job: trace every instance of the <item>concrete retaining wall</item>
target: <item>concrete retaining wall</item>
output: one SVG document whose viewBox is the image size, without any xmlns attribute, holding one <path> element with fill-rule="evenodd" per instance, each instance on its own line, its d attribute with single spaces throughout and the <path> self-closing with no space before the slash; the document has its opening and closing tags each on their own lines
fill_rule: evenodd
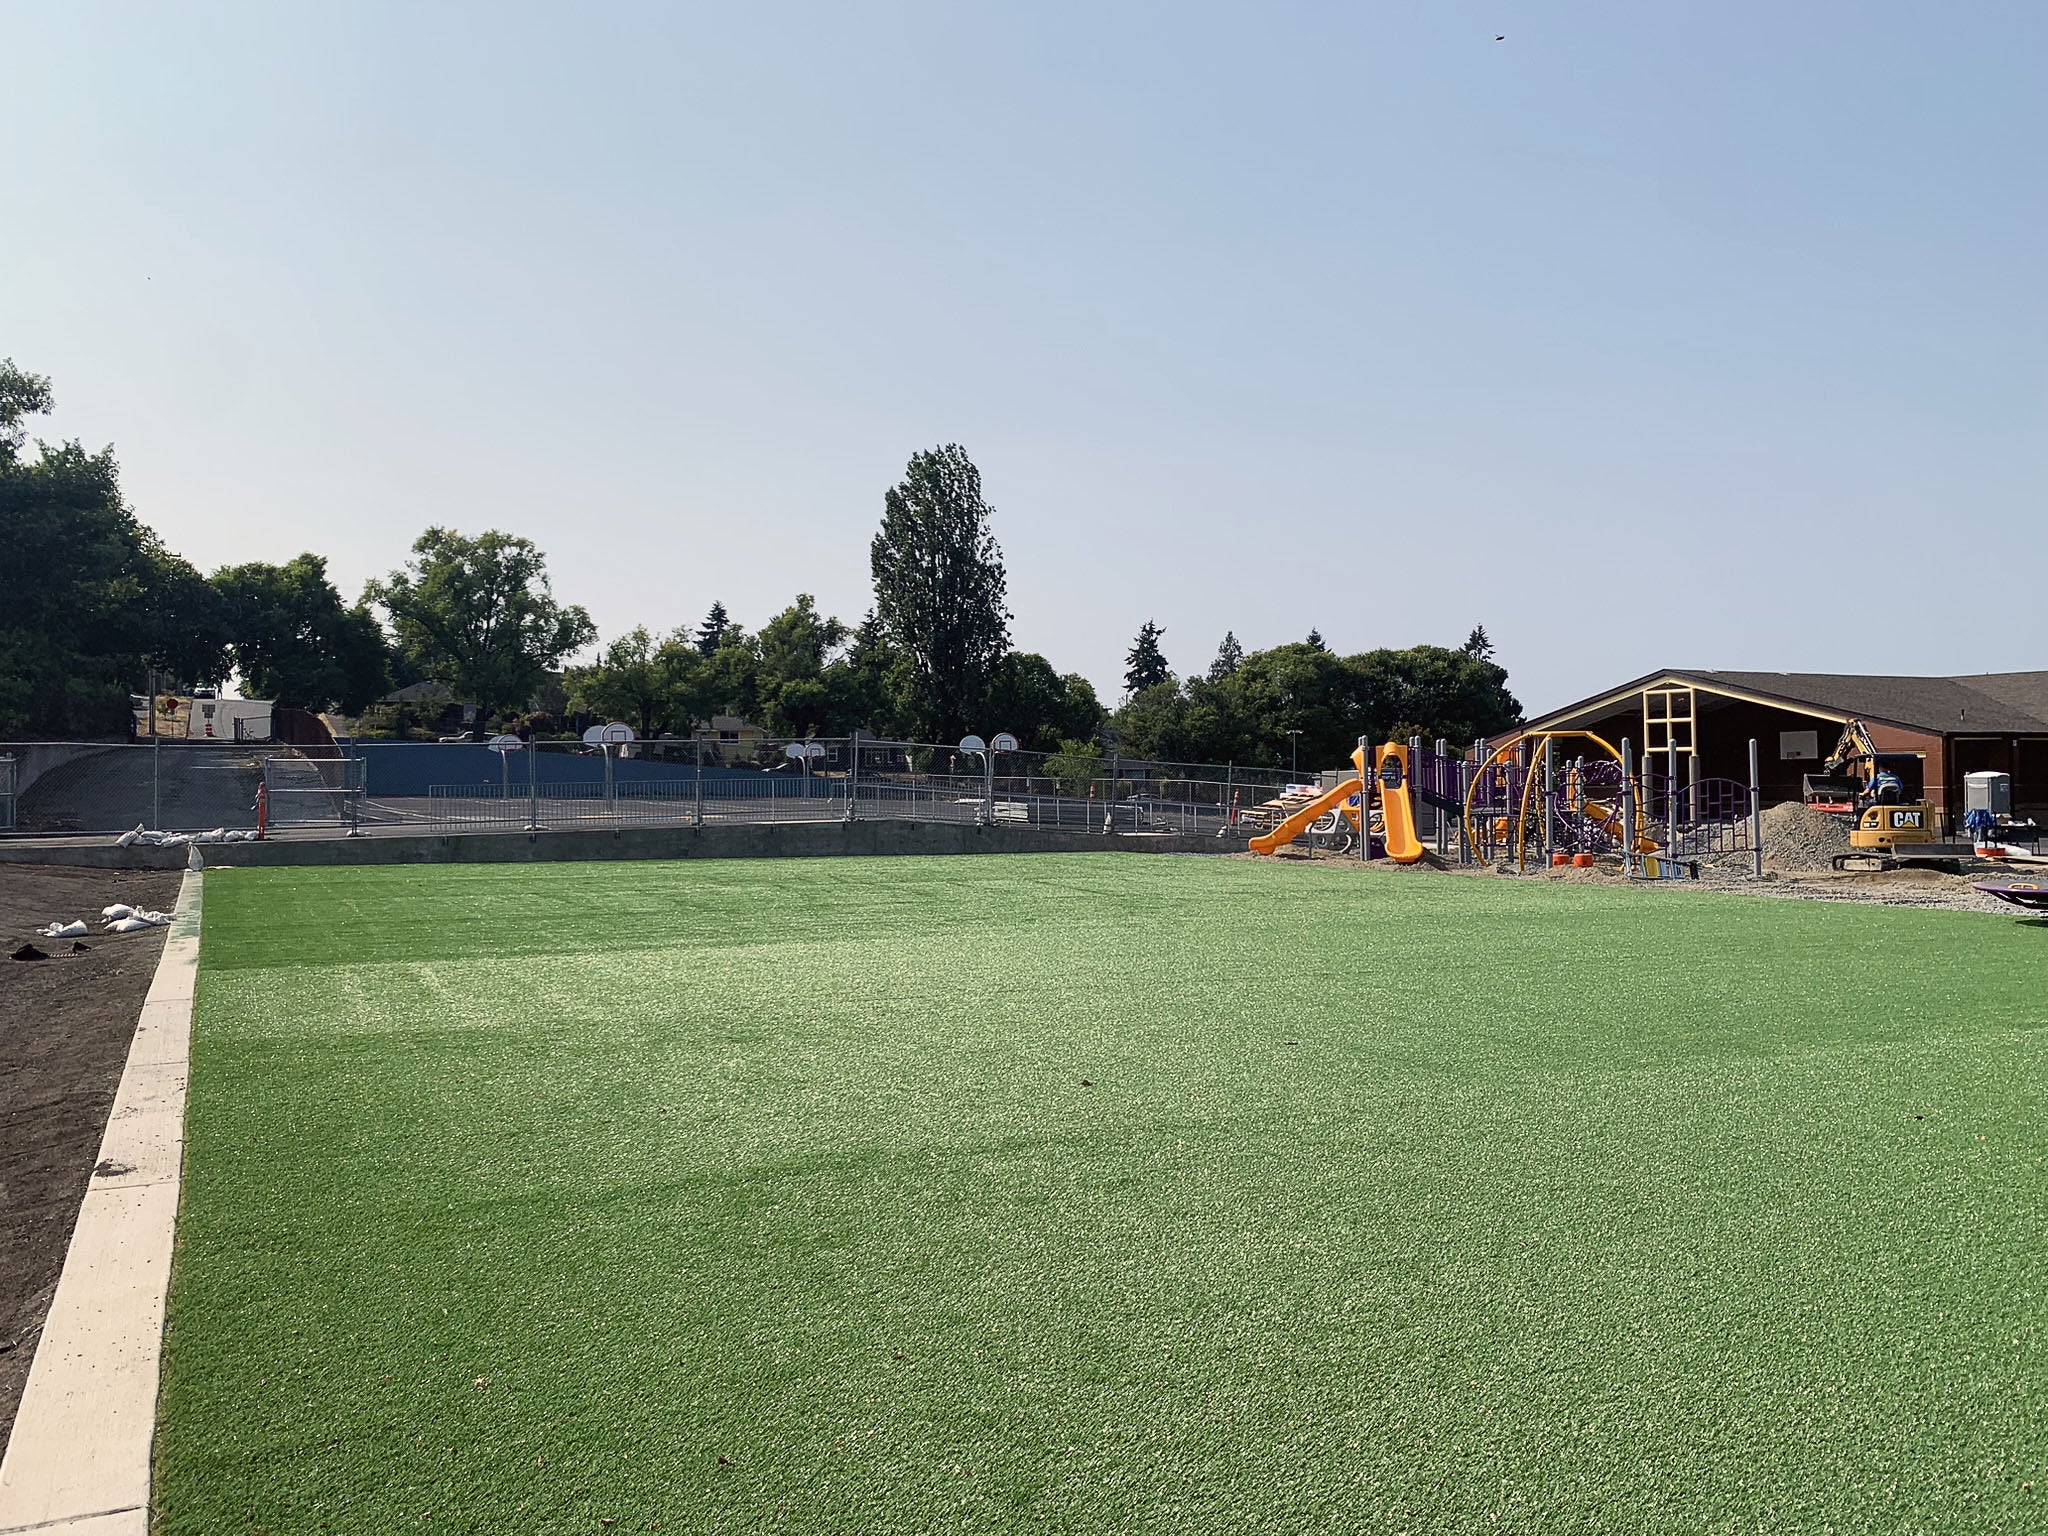
<svg viewBox="0 0 2048 1536">
<path fill-rule="evenodd" d="M 254 867 L 531 862 L 650 859 L 869 856 L 1066 852 L 1232 853 L 1243 851 L 1242 840 L 1168 834 L 1094 834 L 955 824 L 878 821 L 721 825 L 694 827 L 453 835 L 376 835 L 357 838 L 306 838 L 201 846 L 209 867 Z M 29 863 L 99 868 L 181 868 L 187 851 L 72 841 L 61 844 L 0 843 L 0 864 Z"/>
<path fill-rule="evenodd" d="M 118 741 L 86 743 L 73 742 L 0 744 L 0 752 L 16 758 L 16 794 L 21 797 L 44 774 L 66 762 L 128 744 Z"/>
</svg>

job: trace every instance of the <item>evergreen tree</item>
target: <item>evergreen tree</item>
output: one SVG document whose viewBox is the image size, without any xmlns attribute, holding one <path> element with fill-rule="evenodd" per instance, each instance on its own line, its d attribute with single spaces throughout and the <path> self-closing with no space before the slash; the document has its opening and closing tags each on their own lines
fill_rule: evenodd
<svg viewBox="0 0 2048 1536">
<path fill-rule="evenodd" d="M 1312 651 L 1327 654 L 1328 648 L 1318 629 L 1312 627 L 1305 642 Z"/>
<path fill-rule="evenodd" d="M 729 617 L 723 602 L 715 600 L 698 633 L 696 644 L 700 653 L 708 657 L 716 652 L 730 627 Z"/>
<path fill-rule="evenodd" d="M 1165 631 L 1149 619 L 1142 625 L 1131 650 L 1127 654 L 1124 681 L 1127 696 L 1134 696 L 1167 680 L 1171 674 L 1159 642 Z"/>
<path fill-rule="evenodd" d="M 1209 682 L 1219 682 L 1235 674 L 1242 664 L 1244 657 L 1243 647 L 1232 631 L 1227 631 L 1218 648 L 1217 654 L 1208 671 Z"/>
<path fill-rule="evenodd" d="M 1462 652 L 1466 655 L 1482 661 L 1490 661 L 1494 654 L 1494 647 L 1483 626 L 1479 625 L 1473 628 L 1461 648 Z"/>
<path fill-rule="evenodd" d="M 924 740 L 951 741 L 973 727 L 994 670 L 1009 649 L 1006 579 L 1000 548 L 989 526 L 993 510 L 983 497 L 979 472 L 962 447 L 953 443 L 912 457 L 903 482 L 886 492 L 881 526 L 870 545 L 876 619 L 891 645 L 902 656 L 902 703 L 909 722 Z"/>
</svg>

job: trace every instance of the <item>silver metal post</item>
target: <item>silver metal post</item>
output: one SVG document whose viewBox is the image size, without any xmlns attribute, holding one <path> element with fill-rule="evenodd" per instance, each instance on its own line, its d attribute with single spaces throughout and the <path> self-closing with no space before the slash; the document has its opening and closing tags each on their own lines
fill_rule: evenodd
<svg viewBox="0 0 2048 1536">
<path fill-rule="evenodd" d="M 610 743 L 602 743 L 601 747 L 604 757 L 605 793 L 608 815 L 615 829 L 617 820 L 612 754 L 612 747 Z"/>
<path fill-rule="evenodd" d="M 846 779 L 847 799 L 845 810 L 845 820 L 850 823 L 856 819 L 856 808 L 858 780 L 859 736 L 857 731 L 849 738 L 849 765 Z"/>
<path fill-rule="evenodd" d="M 1750 815 L 1750 836 L 1752 852 L 1752 873 L 1754 878 L 1761 878 L 1763 873 L 1763 859 L 1761 825 L 1760 782 L 1758 744 L 1756 738 L 1750 738 L 1748 745 Z"/>
<path fill-rule="evenodd" d="M 703 786 L 704 756 L 704 739 L 700 730 L 694 736 L 694 751 L 695 769 L 693 779 L 693 826 L 702 827 L 704 820 Z"/>
<path fill-rule="evenodd" d="M 526 756 L 528 764 L 528 793 L 529 809 L 528 831 L 536 834 L 539 829 L 537 785 L 537 771 L 538 741 L 533 738 L 529 727 L 529 738 L 526 745 Z"/>
</svg>

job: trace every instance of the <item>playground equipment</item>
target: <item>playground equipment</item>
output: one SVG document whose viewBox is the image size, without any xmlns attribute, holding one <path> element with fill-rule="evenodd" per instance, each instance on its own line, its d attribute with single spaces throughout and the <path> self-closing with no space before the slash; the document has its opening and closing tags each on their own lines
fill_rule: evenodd
<svg viewBox="0 0 2048 1536">
<path fill-rule="evenodd" d="M 1688 775 L 1681 778 L 1677 748 L 1667 745 L 1662 774 L 1645 762 L 1639 770 L 1627 739 L 1618 747 L 1590 731 L 1561 730 L 1522 733 L 1475 757 L 1463 802 L 1463 825 L 1468 849 L 1482 862 L 1511 862 L 1523 870 L 1535 863 L 1618 859 L 1629 875 L 1663 879 L 1695 877 L 1701 860 L 1744 850 L 1751 854 L 1753 872 L 1760 872 L 1760 810 L 1755 742 L 1750 743 L 1750 782 L 1697 776 L 1695 759 L 1687 755 Z"/>
<path fill-rule="evenodd" d="M 1400 864 L 1417 862 L 1425 850 L 1415 831 L 1411 747 L 1394 742 L 1372 749 L 1373 770 L 1369 782 L 1366 767 L 1368 747 L 1363 739 L 1351 755 L 1353 772 L 1285 816 L 1269 831 L 1248 840 L 1251 851 L 1267 856 L 1304 835 L 1321 829 L 1327 833 L 1348 822 L 1355 837 L 1378 837 L 1387 857 Z M 1335 824 L 1323 829 L 1326 820 Z"/>
<path fill-rule="evenodd" d="M 1418 831 L 1417 804 L 1434 808 L 1439 855 L 1450 855 L 1445 839 L 1454 827 L 1462 836 L 1458 856 L 1462 861 L 1583 867 L 1615 860 L 1631 878 L 1697 879 L 1702 861 L 1747 852 L 1752 874 L 1762 874 L 1761 809 L 1756 741 L 1749 742 L 1749 782 L 1698 775 L 1698 758 L 1680 754 L 1672 743 L 1639 764 L 1626 737 L 1618 746 L 1590 731 L 1560 730 L 1522 732 L 1494 746 L 1475 741 L 1469 754 L 1453 754 L 1442 740 L 1427 750 L 1419 738 L 1370 747 L 1364 741 L 1351 755 L 1351 773 L 1311 794 L 1306 788 L 1266 810 L 1278 823 L 1248 842 L 1252 851 L 1268 855 L 1304 836 L 1327 846 L 1363 835 L 1398 863 L 1415 863 L 1426 851 Z"/>
</svg>

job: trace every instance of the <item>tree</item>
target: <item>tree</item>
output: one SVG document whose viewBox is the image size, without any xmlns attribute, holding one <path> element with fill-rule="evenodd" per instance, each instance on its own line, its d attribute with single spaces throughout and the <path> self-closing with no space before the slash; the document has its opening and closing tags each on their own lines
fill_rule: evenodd
<svg viewBox="0 0 2048 1536">
<path fill-rule="evenodd" d="M 1228 631 L 1219 646 L 1217 654 L 1208 671 L 1208 680 L 1213 683 L 1234 675 L 1242 664 L 1245 652 L 1232 631 Z"/>
<path fill-rule="evenodd" d="M 1400 736 L 1415 734 L 1462 744 L 1478 737 L 1493 737 L 1513 727 L 1521 718 L 1521 705 L 1507 689 L 1505 669 L 1465 648 L 1453 650 L 1423 644 L 1403 650 L 1377 650 L 1352 659 L 1367 679 L 1367 694 L 1376 701 L 1375 732 Z"/>
<path fill-rule="evenodd" d="M 366 587 L 366 599 L 385 608 L 400 644 L 413 654 L 427 675 L 447 685 L 459 700 L 477 705 L 480 725 L 489 717 L 524 708 L 549 670 L 596 639 L 595 627 L 581 606 L 559 604 L 553 597 L 542 552 L 529 540 L 491 530 L 473 539 L 453 530 L 432 526 L 415 541 L 410 566 Z"/>
<path fill-rule="evenodd" d="M 1309 649 L 1318 652 L 1327 653 L 1328 648 L 1318 629 L 1312 627 L 1305 642 Z"/>
<path fill-rule="evenodd" d="M 1188 761 L 1191 754 L 1186 729 L 1186 700 L 1176 682 L 1170 676 L 1130 695 L 1114 717 L 1117 747 L 1125 756 L 1151 760 Z"/>
<path fill-rule="evenodd" d="M 904 662 L 902 703 L 910 728 L 927 740 L 953 740 L 968 729 L 983 700 L 992 670 L 1009 648 L 1006 577 L 977 468 L 958 444 L 915 454 L 901 483 L 885 493 L 882 523 L 870 546 L 878 625 Z"/>
<path fill-rule="evenodd" d="M 366 607 L 346 608 L 328 577 L 324 557 L 305 552 L 282 566 L 257 562 L 222 568 L 210 580 L 221 606 L 222 623 L 233 664 L 250 694 L 289 706 L 318 710 L 337 704 L 347 713 L 358 713 L 391 687 L 387 650 L 381 628 Z"/>
<path fill-rule="evenodd" d="M 1092 741 L 1107 718 L 1090 682 L 1077 674 L 1058 674 L 1047 659 L 1035 653 L 1011 652 L 997 666 L 986 697 L 983 729 L 990 733 L 1009 729 L 1028 751 L 1048 751 L 1064 740 Z"/>
<path fill-rule="evenodd" d="M 1092 740 L 1065 739 L 1058 742 L 1058 750 L 1047 757 L 1043 766 L 1047 776 L 1051 778 L 1061 794 L 1073 796 L 1085 795 L 1091 782 L 1099 776 L 1103 756 L 1101 747 Z"/>
<path fill-rule="evenodd" d="M 639 626 L 607 645 L 593 664 L 569 669 L 565 679 L 572 708 L 633 724 L 642 738 L 689 726 L 689 712 L 685 702 L 694 669 L 701 667 L 701 658 L 687 629 L 658 642 L 645 626 Z"/>
<path fill-rule="evenodd" d="M 0 736 L 103 735 L 129 728 L 131 694 L 144 688 L 152 664 L 164 668 L 174 685 L 218 682 L 226 670 L 217 602 L 203 578 L 136 519 L 121 497 L 118 467 L 110 447 L 90 454 L 78 443 L 37 443 L 33 457 L 26 454 L 26 418 L 50 410 L 54 397 L 48 379 L 22 370 L 11 359 L 0 361 L 0 602 Z"/>
<path fill-rule="evenodd" d="M 1124 681 L 1127 696 L 1138 694 L 1167 680 L 1171 674 L 1158 642 L 1165 631 L 1148 618 L 1141 627 L 1133 646 L 1127 654 Z"/>
<path fill-rule="evenodd" d="M 1470 632 L 1461 649 L 1467 655 L 1483 661 L 1490 661 L 1494 654 L 1494 647 L 1483 625 L 1477 625 Z"/>
<path fill-rule="evenodd" d="M 900 654 L 891 646 L 876 614 L 872 609 L 854 630 L 842 654 L 828 665 L 822 678 L 829 696 L 831 717 L 838 722 L 831 734 L 863 729 L 885 737 L 910 734 L 902 701 L 909 690 L 908 668 Z"/>
<path fill-rule="evenodd" d="M 819 734 L 841 734 L 844 723 L 834 718 L 833 695 L 824 675 L 828 665 L 847 640 L 848 628 L 838 619 L 819 614 L 812 594 L 800 594 L 795 603 L 769 621 L 758 634 L 760 723 L 773 735 L 796 737 Z"/>
<path fill-rule="evenodd" d="M 698 632 L 696 645 L 702 655 L 709 656 L 716 652 L 730 624 L 727 610 L 721 601 L 715 600 Z"/>
</svg>

